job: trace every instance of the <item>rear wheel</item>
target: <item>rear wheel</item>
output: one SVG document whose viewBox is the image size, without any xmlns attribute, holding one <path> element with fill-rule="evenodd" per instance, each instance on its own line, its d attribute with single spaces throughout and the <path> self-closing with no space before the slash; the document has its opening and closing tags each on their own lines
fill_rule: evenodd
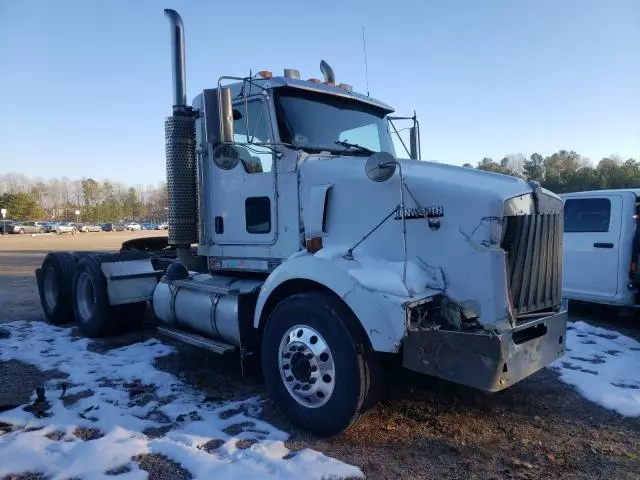
<svg viewBox="0 0 640 480">
<path fill-rule="evenodd" d="M 72 301 L 72 288 L 73 278 L 76 262 L 74 258 L 71 254 L 63 252 L 52 252 L 46 256 L 40 269 L 39 278 L 39 292 L 42 307 L 46 317 L 52 324 L 61 324 L 73 321 L 74 315 Z"/>
<path fill-rule="evenodd" d="M 24 233 L 25 235 L 25 230 L 22 228 L 19 229 L 19 234 L 23 235 Z"/>
<path fill-rule="evenodd" d="M 367 338 L 353 315 L 339 299 L 324 293 L 314 292 L 294 295 L 279 303 L 269 317 L 262 340 L 262 366 L 267 388 L 274 402 L 294 424 L 319 436 L 338 435 L 354 425 L 369 406 L 376 402 L 377 383 L 380 378 L 378 360 L 372 351 Z"/>
<path fill-rule="evenodd" d="M 83 334 L 91 338 L 107 336 L 115 332 L 117 325 L 117 319 L 113 317 L 114 311 L 109 303 L 106 280 L 103 274 L 99 263 L 93 256 L 87 255 L 79 259 L 73 279 L 73 309 L 79 327 Z"/>
<path fill-rule="evenodd" d="M 111 305 L 108 296 L 107 283 L 100 266 L 101 262 L 112 258 L 113 254 L 87 254 L 77 253 L 77 267 L 73 279 L 73 309 L 80 329 L 86 337 L 97 338 L 136 330 L 142 323 L 146 312 L 147 302 L 142 302 L 120 305 Z"/>
</svg>

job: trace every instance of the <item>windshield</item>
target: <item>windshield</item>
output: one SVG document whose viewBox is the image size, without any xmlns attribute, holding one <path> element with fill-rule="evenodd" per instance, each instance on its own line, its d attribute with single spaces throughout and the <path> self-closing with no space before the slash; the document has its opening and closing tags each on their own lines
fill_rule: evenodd
<svg viewBox="0 0 640 480">
<path fill-rule="evenodd" d="M 347 151 L 351 154 L 360 154 L 369 155 L 371 151 L 378 152 L 383 151 L 395 155 L 386 117 L 387 112 L 377 107 L 343 97 L 293 88 L 282 87 L 275 91 L 276 107 L 281 140 L 307 150 L 340 153 Z"/>
</svg>

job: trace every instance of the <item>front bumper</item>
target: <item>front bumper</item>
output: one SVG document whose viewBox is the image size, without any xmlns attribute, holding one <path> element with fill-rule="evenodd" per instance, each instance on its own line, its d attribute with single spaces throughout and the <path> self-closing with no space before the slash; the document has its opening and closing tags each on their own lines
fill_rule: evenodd
<svg viewBox="0 0 640 480">
<path fill-rule="evenodd" d="M 495 392 L 506 388 L 525 378 L 564 355 L 566 341 L 567 313 L 565 309 L 558 313 L 521 324 L 511 330 L 500 333 L 470 333 L 458 331 L 434 330 L 410 330 L 403 342 L 403 366 L 409 369 L 486 391 Z"/>
</svg>

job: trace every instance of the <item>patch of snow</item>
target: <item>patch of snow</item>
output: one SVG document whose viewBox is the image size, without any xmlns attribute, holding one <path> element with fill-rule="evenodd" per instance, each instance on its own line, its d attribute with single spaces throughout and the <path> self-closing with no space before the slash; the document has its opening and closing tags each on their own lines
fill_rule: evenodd
<svg viewBox="0 0 640 480">
<path fill-rule="evenodd" d="M 399 296 L 407 296 L 411 293 L 406 289 L 410 289 L 412 294 L 419 294 L 426 290 L 426 286 L 428 282 L 428 276 L 421 268 L 411 261 L 407 261 L 406 286 L 403 282 L 403 271 L 404 267 L 403 262 L 391 262 L 386 260 L 363 256 L 356 256 L 356 261 L 362 265 L 358 268 L 350 269 L 348 273 L 364 286 L 372 290 Z"/>
<path fill-rule="evenodd" d="M 343 257 L 348 252 L 348 247 L 342 246 L 328 246 L 321 249 L 314 254 L 315 257 L 320 258 L 331 260 L 336 258 Z"/>
<path fill-rule="evenodd" d="M 410 296 L 407 286 L 413 295 L 422 293 L 426 290 L 430 279 L 429 275 L 422 268 L 412 261 L 407 261 L 406 286 L 403 282 L 403 275 L 404 263 L 390 261 L 380 258 L 371 257 L 354 250 L 352 254 L 354 259 L 354 268 L 349 268 L 348 273 L 362 285 L 368 289 L 397 296 Z M 313 255 L 319 258 L 332 259 L 344 256 L 349 249 L 345 247 L 332 247 L 324 247 Z"/>
<path fill-rule="evenodd" d="M 640 343 L 617 332 L 590 325 L 582 321 L 569 324 L 566 342 L 567 350 L 564 357 L 553 362 L 550 367 L 560 371 L 560 380 L 576 387 L 579 393 L 591 401 L 625 416 L 640 417 Z"/>
<path fill-rule="evenodd" d="M 89 390 L 93 393 L 65 407 L 59 388 L 52 381 L 46 386 L 47 416 L 40 418 L 20 407 L 0 414 L 0 421 L 14 426 L 14 431 L 0 435 L 0 478 L 13 473 L 37 471 L 56 479 L 71 478 L 107 479 L 106 471 L 125 465 L 131 469 L 121 478 L 146 480 L 147 474 L 130 459 L 139 454 L 164 454 L 191 472 L 195 478 L 318 478 L 363 477 L 362 470 L 308 449 L 293 453 L 283 444 L 288 435 L 258 418 L 261 408 L 261 399 L 256 397 L 232 402 L 204 403 L 202 394 L 168 373 L 157 370 L 153 365 L 155 359 L 173 352 L 173 348 L 153 339 L 98 354 L 87 350 L 90 340 L 71 337 L 71 330 L 37 322 L 13 322 L 3 326 L 11 335 L 0 341 L 0 362 L 13 359 L 32 364 L 43 370 L 57 369 L 69 375 L 65 398 Z M 156 387 L 147 402 L 138 402 L 126 385 L 131 383 Z M 76 428 L 97 429 L 99 438 L 82 441 Z M 167 427 L 169 431 L 162 437 L 153 439 L 144 433 L 146 428 Z M 220 440 L 222 445 L 210 454 L 202 447 L 212 439 Z M 236 446 L 238 439 L 256 442 L 246 448 Z M 220 414 L 231 409 L 240 412 L 230 417 Z M 232 436 L 223 430 L 235 425 Z"/>
</svg>

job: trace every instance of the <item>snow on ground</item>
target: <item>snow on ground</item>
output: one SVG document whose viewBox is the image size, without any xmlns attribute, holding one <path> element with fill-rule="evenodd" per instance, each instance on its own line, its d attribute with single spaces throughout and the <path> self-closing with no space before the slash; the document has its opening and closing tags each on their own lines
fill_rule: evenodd
<svg viewBox="0 0 640 480">
<path fill-rule="evenodd" d="M 41 322 L 13 322 L 2 326 L 12 334 L 0 342 L 0 361 L 14 359 L 35 365 L 43 370 L 56 369 L 68 374 L 68 387 L 63 397 L 60 383 L 46 385 L 48 407 L 33 403 L 45 415 L 36 415 L 32 408 L 20 407 L 0 414 L 0 476 L 28 471 L 41 472 L 55 479 L 82 478 L 93 479 L 114 478 L 109 470 L 121 468 L 126 471 L 115 478 L 143 479 L 148 476 L 131 458 L 137 455 L 148 453 L 165 455 L 180 464 L 197 478 L 285 478 L 298 479 L 363 477 L 361 470 L 308 449 L 292 452 L 283 445 L 287 434 L 256 418 L 262 408 L 259 397 L 233 402 L 203 403 L 202 395 L 170 374 L 157 370 L 153 365 L 154 359 L 172 353 L 174 349 L 154 339 L 99 354 L 87 350 L 90 340 L 71 336 L 71 329 L 55 327 Z M 2 430 L 11 430 L 2 436 Z"/>
<path fill-rule="evenodd" d="M 564 357 L 550 365 L 560 372 L 560 380 L 573 386 L 586 398 L 606 408 L 627 416 L 640 416 L 640 343 L 630 338 L 613 331 L 590 325 L 582 321 L 569 324 L 567 335 L 567 351 Z"/>
</svg>

